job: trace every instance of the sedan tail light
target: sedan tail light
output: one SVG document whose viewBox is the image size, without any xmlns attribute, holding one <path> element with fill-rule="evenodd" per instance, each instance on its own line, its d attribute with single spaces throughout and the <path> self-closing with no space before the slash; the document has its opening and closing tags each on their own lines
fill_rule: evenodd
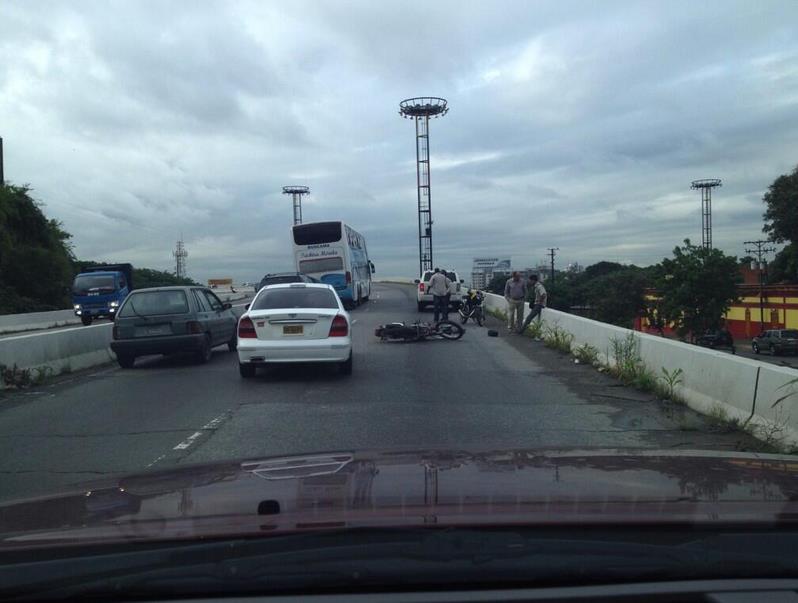
<svg viewBox="0 0 798 603">
<path fill-rule="evenodd" d="M 418 288 L 419 292 L 423 294 L 425 291 L 425 284 L 423 283 L 419 283 Z"/>
<path fill-rule="evenodd" d="M 333 318 L 328 337 L 344 337 L 348 335 L 348 323 L 345 317 L 341 315 L 337 315 Z"/>
<path fill-rule="evenodd" d="M 203 332 L 201 323 L 197 321 L 188 321 L 186 324 L 186 329 L 188 333 L 193 334 L 199 334 Z"/>
<path fill-rule="evenodd" d="M 245 316 L 240 319 L 238 327 L 238 338 L 257 338 L 257 336 L 254 325 L 251 319 Z"/>
</svg>

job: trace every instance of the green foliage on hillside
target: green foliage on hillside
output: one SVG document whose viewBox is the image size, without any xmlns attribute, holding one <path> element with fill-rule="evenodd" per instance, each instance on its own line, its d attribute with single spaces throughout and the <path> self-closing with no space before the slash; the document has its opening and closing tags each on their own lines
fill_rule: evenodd
<svg viewBox="0 0 798 603">
<path fill-rule="evenodd" d="M 39 204 L 31 197 L 29 188 L 5 184 L 0 186 L 0 313 L 43 311 L 66 308 L 69 303 L 68 287 L 71 282 L 73 256 L 69 241 L 70 235 L 63 230 L 60 223 L 45 216 Z"/>
<path fill-rule="evenodd" d="M 146 268 L 133 268 L 133 284 L 136 289 L 162 286 L 185 285 L 197 285 L 200 284 L 188 278 L 180 278 L 169 272 Z M 104 264 L 115 264 L 120 263 L 115 261 L 105 261 L 99 262 L 95 261 L 81 260 L 76 263 L 75 274 L 76 274 L 88 267 Z"/>
</svg>

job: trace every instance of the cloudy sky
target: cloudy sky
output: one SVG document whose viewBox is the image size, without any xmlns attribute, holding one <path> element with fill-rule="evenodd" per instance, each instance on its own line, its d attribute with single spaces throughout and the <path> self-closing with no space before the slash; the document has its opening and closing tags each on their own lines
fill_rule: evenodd
<svg viewBox="0 0 798 603">
<path fill-rule="evenodd" d="M 434 94 L 449 99 L 451 113 L 430 125 L 435 263 L 467 271 L 474 255 L 511 256 L 516 267 L 538 263 L 548 246 L 559 246 L 561 263 L 612 260 L 644 265 L 658 261 L 685 237 L 700 241 L 700 200 L 689 184 L 696 178 L 722 178 L 713 203 L 714 244 L 732 254 L 742 254 L 742 241 L 761 237 L 762 194 L 771 181 L 798 164 L 798 1 L 741 2 L 417 2 L 75 1 L 3 0 L 0 9 L 0 135 L 4 139 L 6 180 L 30 184 L 47 211 L 73 233 L 76 256 L 172 270 L 171 250 L 181 234 L 187 246 L 189 274 L 198 279 L 230 275 L 242 281 L 292 267 L 289 231 L 292 220 L 290 199 L 280 194 L 283 184 L 305 184 L 313 191 L 303 204 L 305 221 L 344 219 L 365 235 L 379 275 L 415 275 L 418 263 L 413 123 L 396 114 L 400 99 Z"/>
</svg>

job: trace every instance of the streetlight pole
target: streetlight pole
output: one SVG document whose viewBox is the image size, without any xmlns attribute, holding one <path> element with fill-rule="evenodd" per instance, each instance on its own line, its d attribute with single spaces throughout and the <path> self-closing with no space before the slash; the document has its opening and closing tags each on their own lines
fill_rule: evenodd
<svg viewBox="0 0 798 603">
<path fill-rule="evenodd" d="M 744 244 L 754 246 L 755 248 L 746 247 L 745 252 L 756 254 L 757 258 L 757 266 L 759 274 L 759 290 L 760 312 L 760 332 L 764 330 L 764 263 L 763 256 L 767 253 L 774 252 L 775 248 L 766 246 L 770 241 L 759 240 L 755 241 L 745 241 Z"/>
</svg>

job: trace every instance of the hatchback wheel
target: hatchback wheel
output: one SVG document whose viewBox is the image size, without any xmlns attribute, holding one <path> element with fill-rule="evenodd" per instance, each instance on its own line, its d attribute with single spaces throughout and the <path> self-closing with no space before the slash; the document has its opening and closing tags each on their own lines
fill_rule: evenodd
<svg viewBox="0 0 798 603">
<path fill-rule="evenodd" d="M 760 349 L 757 343 L 755 342 L 753 343 L 752 344 L 752 349 L 755 354 L 759 354 L 760 353 Z"/>
<path fill-rule="evenodd" d="M 253 364 L 249 363 L 243 364 L 245 363 L 239 363 L 239 370 L 241 378 L 251 378 L 255 376 L 256 368 Z"/>
<path fill-rule="evenodd" d="M 117 354 L 117 361 L 120 367 L 126 369 L 133 368 L 135 361 L 135 356 L 128 354 Z"/>
<path fill-rule="evenodd" d="M 353 357 L 351 351 L 349 357 L 345 362 L 340 363 L 339 368 L 340 373 L 344 375 L 351 375 L 353 370 Z"/>
<path fill-rule="evenodd" d="M 197 353 L 197 361 L 201 364 L 207 363 L 211 358 L 212 354 L 211 341 L 210 336 L 206 334 L 204 338 L 200 348 Z"/>
<path fill-rule="evenodd" d="M 236 351 L 237 347 L 237 334 L 234 330 L 233 334 L 227 344 L 228 348 L 229 351 L 232 352 Z"/>
</svg>

